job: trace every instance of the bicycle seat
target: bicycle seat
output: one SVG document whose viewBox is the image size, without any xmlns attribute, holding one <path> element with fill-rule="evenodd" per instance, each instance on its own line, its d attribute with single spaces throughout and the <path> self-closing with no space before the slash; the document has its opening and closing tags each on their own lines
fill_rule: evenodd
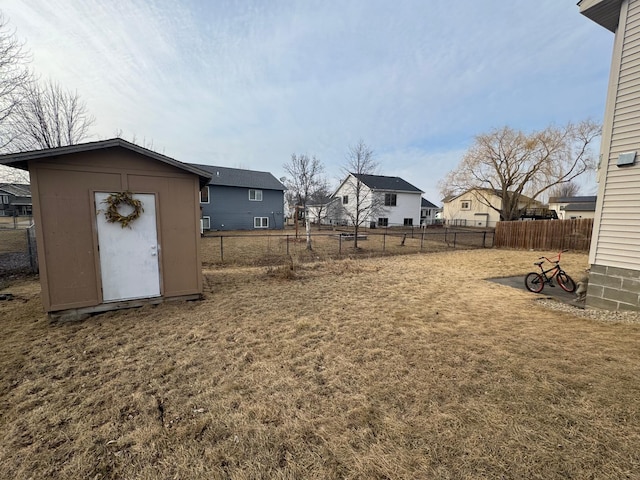
<svg viewBox="0 0 640 480">
<path fill-rule="evenodd" d="M 538 262 L 534 262 L 534 265 L 539 266 L 543 264 L 544 262 L 545 261 L 540 261 Z"/>
</svg>

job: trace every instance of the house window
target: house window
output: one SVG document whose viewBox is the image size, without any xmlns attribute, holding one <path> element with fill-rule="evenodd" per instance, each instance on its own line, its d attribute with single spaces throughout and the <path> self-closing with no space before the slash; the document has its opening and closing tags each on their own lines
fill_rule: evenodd
<svg viewBox="0 0 640 480">
<path fill-rule="evenodd" d="M 342 203 L 344 204 L 348 204 L 349 200 L 349 196 L 348 195 L 344 195 L 342 198 Z"/>
<path fill-rule="evenodd" d="M 386 194 L 385 195 L 385 206 L 396 206 L 397 199 L 397 195 L 392 193 L 388 193 Z"/>
<path fill-rule="evenodd" d="M 267 217 L 254 217 L 254 228 L 268 228 L 269 226 L 269 218 Z"/>
<path fill-rule="evenodd" d="M 470 210 L 471 208 L 471 201 L 469 200 L 463 200 L 465 201 L 461 201 L 461 209 L 464 210 Z"/>
<path fill-rule="evenodd" d="M 382 218 L 378 218 L 378 226 L 385 227 L 389 226 L 388 225 L 388 218 L 386 218 L 380 217 Z"/>
<path fill-rule="evenodd" d="M 9 196 L 7 195 L 1 195 L 0 197 L 1 201 L 0 203 L 5 204 L 9 204 Z"/>
<path fill-rule="evenodd" d="M 202 219 L 202 229 L 205 230 L 209 230 L 211 229 L 210 224 L 210 217 L 208 216 L 203 216 Z"/>
<path fill-rule="evenodd" d="M 200 203 L 207 204 L 209 203 L 209 188 L 208 186 L 204 186 L 200 191 Z"/>
<path fill-rule="evenodd" d="M 262 201 L 263 196 L 262 195 L 262 190 L 258 190 L 250 189 L 249 192 L 249 200 L 252 201 Z"/>
<path fill-rule="evenodd" d="M 404 218 L 404 225 L 407 226 L 412 226 L 413 224 L 413 218 Z"/>
</svg>

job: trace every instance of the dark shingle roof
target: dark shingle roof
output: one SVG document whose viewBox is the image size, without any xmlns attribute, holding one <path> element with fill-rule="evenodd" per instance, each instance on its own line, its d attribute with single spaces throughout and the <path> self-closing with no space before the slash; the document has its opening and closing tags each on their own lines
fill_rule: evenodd
<svg viewBox="0 0 640 480">
<path fill-rule="evenodd" d="M 424 198 L 421 198 L 421 208 L 438 208 L 438 207 L 429 201 Z"/>
<path fill-rule="evenodd" d="M 399 191 L 423 193 L 421 190 L 399 177 L 382 176 L 376 175 L 356 174 L 352 173 L 353 176 L 357 178 L 371 189 L 376 190 L 382 190 Z"/>
<path fill-rule="evenodd" d="M 592 202 L 588 203 L 584 202 L 586 203 L 572 203 L 565 206 L 565 211 L 591 211 L 595 212 L 596 208 L 596 202 Z"/>
<path fill-rule="evenodd" d="M 283 184 L 279 181 L 269 172 L 265 172 L 216 166 L 196 164 L 191 164 L 200 169 L 208 171 L 212 174 L 212 178 L 209 183 L 211 185 L 227 186 L 251 188 L 278 190 L 284 191 L 286 189 Z"/>
<path fill-rule="evenodd" d="M 549 197 L 549 203 L 573 203 L 571 204 L 580 203 L 595 203 L 598 197 L 595 196 L 571 196 L 567 197 Z"/>
<path fill-rule="evenodd" d="M 31 197 L 30 185 L 26 184 L 0 184 L 0 190 L 8 194 L 13 195 L 17 197 Z"/>
</svg>

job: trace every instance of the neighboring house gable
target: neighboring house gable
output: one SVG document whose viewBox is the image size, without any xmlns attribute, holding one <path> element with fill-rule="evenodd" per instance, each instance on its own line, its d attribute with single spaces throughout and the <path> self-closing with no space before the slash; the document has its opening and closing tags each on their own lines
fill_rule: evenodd
<svg viewBox="0 0 640 480">
<path fill-rule="evenodd" d="M 498 192 L 490 189 L 471 189 L 461 194 L 450 196 L 443 199 L 443 219 L 446 224 L 454 226 L 491 227 L 495 227 L 500 218 L 500 211 L 502 204 L 502 199 Z M 541 203 L 521 194 L 518 208 L 524 209 L 542 207 Z"/>
<path fill-rule="evenodd" d="M 32 211 L 32 203 L 30 185 L 24 184 L 0 184 L 0 216 L 15 215 L 31 215 Z"/>
<path fill-rule="evenodd" d="M 640 29 L 640 0 L 581 0 L 578 4 L 581 13 L 595 22 L 615 33 L 614 45 L 601 144 L 601 163 L 598 176 L 599 186 L 589 260 L 591 271 L 586 303 L 588 307 L 631 310 L 640 310 L 640 164 L 637 159 L 640 147 L 640 37 L 637 33 Z"/>
<path fill-rule="evenodd" d="M 597 198 L 596 196 L 574 196 L 570 197 L 549 197 L 549 209 L 555 210 L 559 219 L 592 218 L 594 218 Z"/>
<path fill-rule="evenodd" d="M 421 202 L 420 225 L 429 225 L 440 222 L 436 220 L 436 214 L 441 211 L 441 209 L 429 201 L 421 197 Z"/>
<path fill-rule="evenodd" d="M 365 204 L 370 205 L 373 200 L 375 207 L 361 221 L 362 226 L 418 226 L 420 222 L 421 198 L 423 191 L 399 177 L 357 174 L 350 173 L 334 193 L 333 198 L 339 199 L 338 204 L 340 208 L 332 208 L 329 214 L 331 224 L 348 224 L 352 222 L 347 212 L 355 212 L 357 194 L 355 190 L 355 186 L 358 180 L 361 182 Z"/>
<path fill-rule="evenodd" d="M 211 173 L 212 177 L 208 185 L 201 190 L 201 201 L 203 224 L 204 230 L 237 230 L 260 229 L 284 229 L 284 192 L 285 188 L 271 173 L 251 170 L 196 164 L 195 166 Z"/>
</svg>

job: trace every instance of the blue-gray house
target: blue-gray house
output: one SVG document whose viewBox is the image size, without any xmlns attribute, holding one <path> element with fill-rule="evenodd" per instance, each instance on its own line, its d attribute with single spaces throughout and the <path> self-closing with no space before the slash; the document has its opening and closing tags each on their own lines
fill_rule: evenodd
<svg viewBox="0 0 640 480">
<path fill-rule="evenodd" d="M 212 179 L 201 191 L 202 222 L 204 230 L 238 230 L 261 229 L 284 229 L 284 185 L 270 173 L 250 170 L 194 164 L 193 165 L 212 174 Z"/>
</svg>

